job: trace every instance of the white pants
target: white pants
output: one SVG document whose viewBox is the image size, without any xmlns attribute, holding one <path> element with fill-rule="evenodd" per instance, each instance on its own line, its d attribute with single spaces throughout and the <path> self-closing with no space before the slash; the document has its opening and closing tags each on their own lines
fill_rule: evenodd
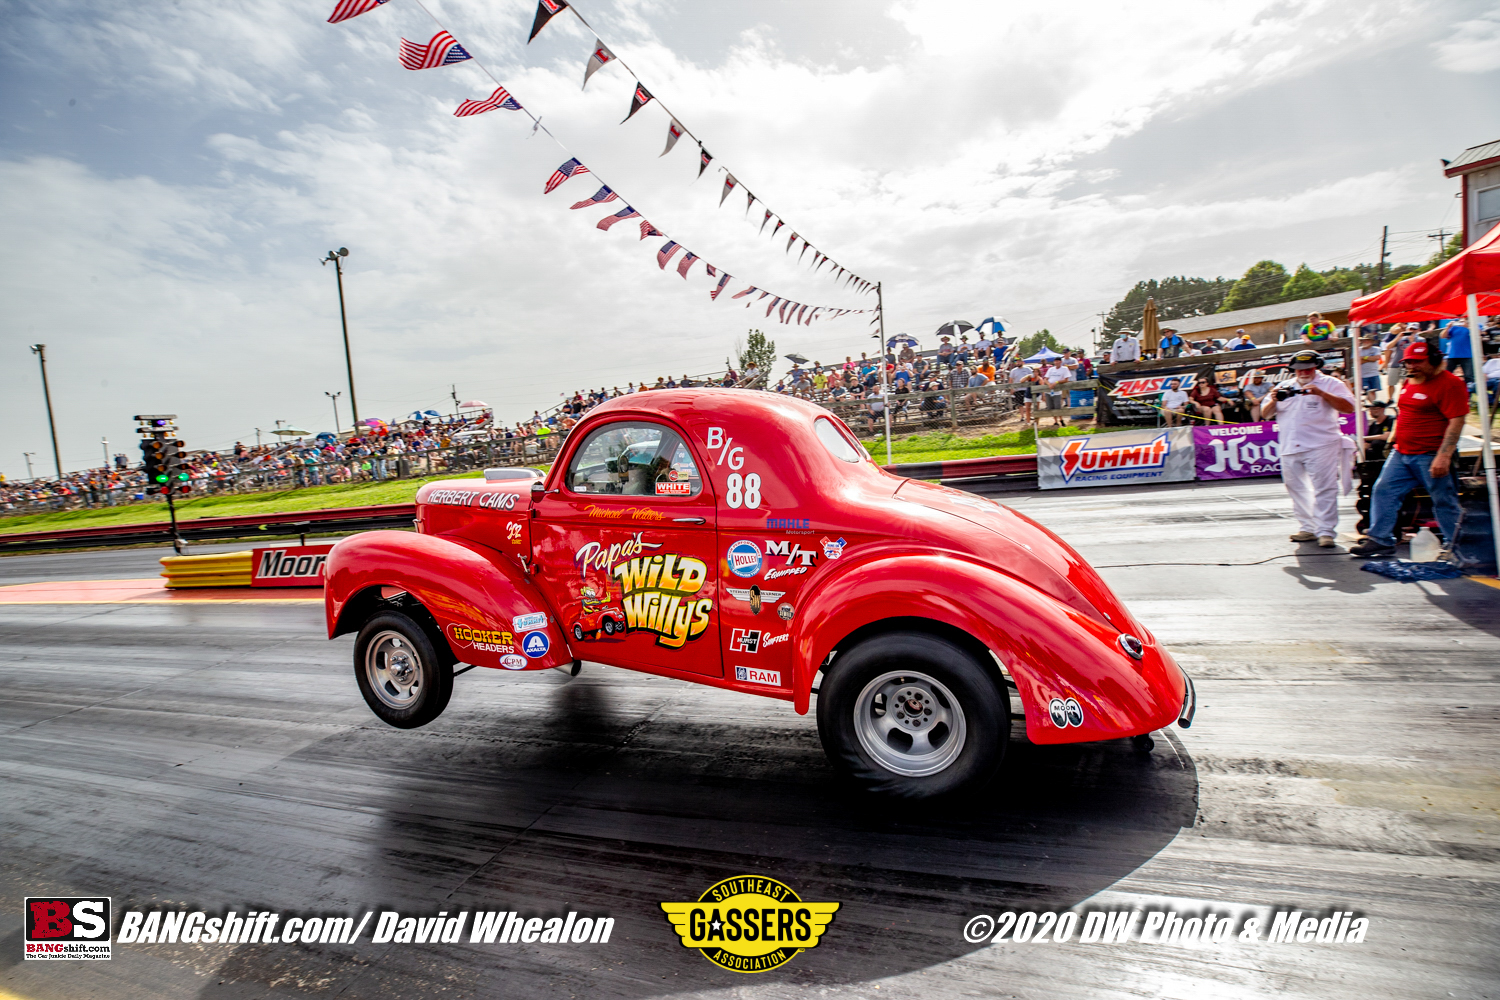
<svg viewBox="0 0 1500 1000">
<path fill-rule="evenodd" d="M 1318 536 L 1337 537 L 1340 468 L 1344 462 L 1341 444 L 1334 444 L 1281 456 L 1282 477 L 1292 502 L 1293 510 L 1301 530 L 1311 532 Z"/>
</svg>

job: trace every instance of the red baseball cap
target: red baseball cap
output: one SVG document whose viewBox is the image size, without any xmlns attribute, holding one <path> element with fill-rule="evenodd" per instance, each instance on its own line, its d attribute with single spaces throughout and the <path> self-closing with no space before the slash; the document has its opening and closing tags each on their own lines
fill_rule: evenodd
<svg viewBox="0 0 1500 1000">
<path fill-rule="evenodd" d="M 1430 360 L 1431 356 L 1430 346 L 1425 339 L 1416 339 L 1406 347 L 1403 353 L 1402 360 Z"/>
</svg>

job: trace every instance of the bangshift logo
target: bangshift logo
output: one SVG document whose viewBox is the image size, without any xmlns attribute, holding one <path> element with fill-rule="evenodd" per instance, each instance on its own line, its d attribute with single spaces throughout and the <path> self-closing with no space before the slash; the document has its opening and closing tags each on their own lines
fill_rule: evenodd
<svg viewBox="0 0 1500 1000">
<path fill-rule="evenodd" d="M 25 897 L 24 902 L 25 960 L 110 960 L 112 951 L 110 936 L 110 899 L 106 897 L 77 898 L 41 897 Z"/>
<path fill-rule="evenodd" d="M 1069 482 L 1076 474 L 1106 471 L 1164 468 L 1171 446 L 1168 434 L 1164 432 L 1149 442 L 1130 445 L 1102 445 L 1091 448 L 1082 440 L 1071 440 L 1063 448 L 1059 458 L 1063 482 Z"/>
</svg>

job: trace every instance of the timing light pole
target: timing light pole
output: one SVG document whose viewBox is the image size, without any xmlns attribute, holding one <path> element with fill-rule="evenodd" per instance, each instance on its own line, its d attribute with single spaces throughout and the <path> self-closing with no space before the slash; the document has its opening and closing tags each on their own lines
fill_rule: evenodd
<svg viewBox="0 0 1500 1000">
<path fill-rule="evenodd" d="M 332 403 L 335 420 L 335 436 L 337 437 L 340 432 L 339 421 L 337 410 L 337 398 L 342 395 L 342 392 L 331 392 L 325 391 L 325 396 L 329 397 Z"/>
<path fill-rule="evenodd" d="M 40 366 L 52 443 L 58 480 L 62 478 L 62 471 L 56 431 L 47 373 L 45 350 L 45 344 L 36 344 L 31 346 L 31 351 L 39 357 Z"/>
<path fill-rule="evenodd" d="M 351 400 L 351 409 L 354 425 L 357 431 L 359 421 L 348 331 L 344 292 L 342 284 L 341 258 L 348 257 L 349 249 L 340 247 L 337 251 L 330 250 L 325 258 L 320 259 L 322 264 L 333 262 L 335 265 L 340 307 L 341 321 L 346 358 L 346 364 Z"/>
</svg>

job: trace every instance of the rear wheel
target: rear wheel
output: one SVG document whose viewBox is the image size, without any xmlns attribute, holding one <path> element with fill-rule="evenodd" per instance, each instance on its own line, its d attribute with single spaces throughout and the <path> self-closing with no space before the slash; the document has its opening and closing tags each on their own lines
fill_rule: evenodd
<svg viewBox="0 0 1500 1000">
<path fill-rule="evenodd" d="M 572 630 L 575 640 L 582 641 L 585 635 L 584 631 L 579 623 L 575 623 Z"/>
<path fill-rule="evenodd" d="M 446 707 L 452 693 L 453 675 L 451 662 L 440 659 L 428 635 L 415 621 L 403 614 L 388 612 L 376 616 L 363 626 L 354 646 L 354 669 L 361 693 L 374 714 L 390 725 L 399 728 L 418 728 L 437 718 Z"/>
<path fill-rule="evenodd" d="M 1009 700 L 990 673 L 965 650 L 946 640 L 929 634 L 901 632 L 874 636 L 839 654 L 824 674 L 818 700 L 818 727 L 826 754 L 835 767 L 868 790 L 902 799 L 920 799 L 974 789 L 989 779 L 1001 762 L 1009 734 Z"/>
</svg>

